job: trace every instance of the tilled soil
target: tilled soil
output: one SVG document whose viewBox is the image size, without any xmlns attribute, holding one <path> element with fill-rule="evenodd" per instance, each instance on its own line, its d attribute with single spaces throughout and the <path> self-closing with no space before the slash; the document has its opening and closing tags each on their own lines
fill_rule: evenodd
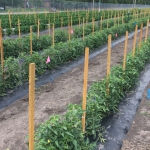
<svg viewBox="0 0 150 150">
<path fill-rule="evenodd" d="M 150 89 L 150 83 L 149 83 L 143 94 L 143 98 L 141 102 L 137 112 L 134 120 L 132 124 L 132 126 L 123 142 L 123 145 L 121 150 L 150 150 L 150 100 L 147 99 L 147 90 Z"/>
<path fill-rule="evenodd" d="M 80 103 L 82 98 L 83 84 L 83 64 L 66 73 L 56 79 L 55 79 L 54 83 L 49 83 L 36 90 L 35 105 L 35 124 L 36 126 L 40 123 L 48 119 L 50 115 L 55 114 L 61 114 L 66 112 L 66 106 L 70 103 Z M 9 106 L 1 110 L 0 111 L 0 150 L 5 150 L 8 148 L 11 150 L 24 150 L 28 149 L 26 136 L 28 135 L 28 96 L 25 97 L 15 102 Z M 107 53 L 107 50 L 89 61 L 88 87 L 90 87 L 92 83 L 100 80 L 106 76 Z M 111 60 L 111 67 L 122 62 L 124 49 L 124 42 L 112 47 Z M 133 37 L 128 42 L 128 53 L 132 49 L 133 45 Z M 144 29 L 143 39 L 145 35 L 145 29 Z M 137 39 L 139 42 L 139 33 Z"/>
</svg>

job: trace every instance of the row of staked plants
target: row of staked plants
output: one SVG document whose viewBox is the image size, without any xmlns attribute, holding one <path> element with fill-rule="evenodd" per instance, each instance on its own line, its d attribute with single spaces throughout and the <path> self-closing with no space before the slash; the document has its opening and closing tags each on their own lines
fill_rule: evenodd
<svg viewBox="0 0 150 150">
<path fill-rule="evenodd" d="M 112 34 L 112 39 L 116 39 L 115 33 L 116 34 L 117 32 L 118 36 L 124 35 L 126 30 L 130 31 L 128 32 L 134 31 L 135 28 L 134 21 L 127 24 L 123 24 L 115 26 L 111 28 L 105 29 L 101 31 L 99 31 L 95 32 L 92 36 L 92 33 L 86 36 L 85 35 L 84 42 L 82 39 L 78 38 L 77 39 L 73 39 L 64 43 L 61 42 L 57 44 L 53 47 L 46 49 L 39 53 L 40 52 L 35 52 L 34 51 L 32 55 L 22 55 L 18 58 L 11 57 L 11 56 L 6 59 L 4 65 L 4 78 L 2 78 L 2 69 L 1 67 L 0 74 L 0 95 L 2 96 L 8 89 L 12 89 L 17 86 L 22 85 L 23 83 L 28 81 L 29 64 L 33 62 L 35 62 L 36 66 L 36 75 L 39 76 L 43 74 L 48 70 L 52 70 L 63 64 L 73 60 L 77 58 L 82 55 L 83 55 L 85 47 L 89 47 L 91 52 L 92 51 L 96 48 L 98 48 L 104 44 L 107 43 L 108 38 L 108 34 Z M 140 28 L 140 23 L 143 23 L 145 27 L 148 18 L 142 18 L 144 19 L 140 19 L 136 20 L 137 23 Z M 46 64 L 46 60 L 49 55 L 52 63 Z"/>
<path fill-rule="evenodd" d="M 12 39 L 8 38 L 5 40 L 4 41 L 3 48 L 4 46 L 4 56 L 6 60 L 9 56 L 17 58 L 21 53 L 28 54 L 29 54 L 30 46 L 30 37 L 29 35 L 23 38 Z M 38 38 L 36 34 L 33 34 L 32 40 L 33 38 L 32 45 L 33 43 L 32 50 L 38 52 L 43 50 L 51 46 L 52 46 L 52 36 L 47 35 L 43 35 L 39 37 Z M 57 29 L 56 31 L 55 29 L 55 37 L 54 35 L 55 40 L 55 44 L 61 42 L 66 42 L 68 39 L 68 31 L 66 30 Z M 71 35 L 71 39 L 76 38 L 82 38 L 83 34 L 83 27 L 81 26 L 79 27 L 74 27 L 73 29 L 74 33 L 72 34 Z M 84 36 L 86 36 L 92 33 L 93 27 L 91 23 L 89 24 L 85 25 L 84 32 Z M 114 26 L 114 19 L 110 19 L 108 22 L 108 27 L 110 28 Z M 128 17 L 124 17 L 124 22 L 126 23 L 133 20 L 133 16 Z M 97 23 L 99 24 L 95 24 L 94 27 L 94 31 L 96 32 L 100 30 L 100 22 Z M 107 28 L 107 22 L 105 19 L 102 23 L 102 27 L 103 29 Z M 119 24 L 122 24 L 122 18 L 119 19 Z M 117 21 L 116 23 L 118 23 Z"/>
<path fill-rule="evenodd" d="M 75 25 L 79 24 L 79 16 L 81 21 L 84 19 L 82 18 L 84 18 L 86 22 L 91 22 L 93 17 L 94 17 L 95 21 L 101 20 L 100 19 L 100 17 L 103 16 L 103 19 L 109 19 L 111 16 L 114 17 L 117 12 L 118 12 L 121 14 L 124 12 L 119 10 L 107 11 L 106 9 L 105 11 L 97 12 L 89 11 L 88 16 L 86 11 L 80 12 L 75 14 L 74 11 L 72 14 L 71 11 L 68 15 L 66 12 L 62 12 L 63 15 L 59 15 L 54 13 L 52 14 L 53 13 L 46 14 L 48 15 L 42 14 L 38 14 L 35 18 L 35 14 L 31 15 L 12 15 L 14 16 L 12 19 L 12 28 L 10 28 L 9 20 L 7 16 L 7 19 L 2 19 L 2 28 L 6 30 L 4 31 L 3 29 L 3 35 L 8 35 L 8 36 L 12 34 L 18 34 L 18 19 L 22 19 L 20 21 L 20 29 L 21 33 L 29 33 L 30 31 L 30 26 L 32 26 L 34 32 L 36 32 L 38 28 L 38 19 L 40 19 L 40 31 L 48 29 L 49 19 L 51 28 L 53 23 L 54 23 L 54 26 L 57 27 L 61 27 L 61 20 L 63 17 L 63 26 L 67 26 L 68 24 L 68 22 L 71 18 L 72 15 L 72 24 Z M 131 16 L 133 14 L 133 10 L 131 10 L 130 13 Z M 109 14 L 109 18 L 108 17 L 108 12 Z M 124 15 L 127 16 L 127 14 Z M 139 12 L 140 14 L 140 9 Z M 55 14 L 55 18 L 54 15 L 54 14 Z M 110 14 L 112 13 L 112 15 Z M 87 17 L 87 21 L 86 19 Z"/>
<path fill-rule="evenodd" d="M 0 68 L 0 95 L 2 96 L 8 91 L 6 90 L 12 89 L 15 87 L 22 85 L 23 83 L 28 81 L 29 68 L 29 64 L 33 62 L 36 64 L 36 75 L 37 77 L 43 74 L 48 70 L 52 70 L 65 63 L 69 62 L 78 58 L 85 53 L 84 52 L 85 47 L 89 47 L 91 52 L 92 51 L 96 48 L 98 48 L 104 44 L 107 43 L 108 38 L 108 34 L 112 34 L 112 39 L 116 39 L 115 33 L 116 34 L 117 32 L 118 36 L 124 35 L 127 30 L 130 32 L 135 30 L 135 26 L 134 22 L 129 22 L 131 23 L 114 26 L 111 28 L 105 29 L 100 32 L 98 31 L 93 34 L 92 33 L 85 37 L 84 41 L 81 39 L 73 39 L 64 43 L 61 42 L 57 44 L 53 47 L 46 49 L 40 53 L 39 52 L 35 52 L 34 51 L 32 55 L 22 55 L 18 58 L 11 57 L 11 56 L 6 59 L 4 65 L 4 78 L 1 77 L 3 77 L 2 72 L 2 68 Z M 142 22 L 145 27 L 148 18 L 142 18 L 144 19 L 140 19 L 136 20 L 137 23 L 139 27 Z M 46 64 L 46 60 L 49 55 L 52 63 Z"/>
<path fill-rule="evenodd" d="M 146 64 L 150 62 L 150 57 L 149 59 L 150 51 L 149 49 L 150 45 L 150 37 L 146 43 L 142 43 L 142 47 L 140 49 L 136 48 L 136 52 L 133 57 L 131 52 L 127 55 L 126 64 L 126 69 L 123 71 L 122 64 L 114 66 L 111 70 L 109 77 L 109 79 L 106 78 L 100 81 L 93 83 L 88 92 L 87 97 L 86 121 L 86 129 L 85 133 L 82 133 L 82 128 L 81 123 L 82 113 L 83 113 L 81 104 L 69 104 L 67 112 L 64 116 L 56 115 L 50 116 L 50 118 L 45 122 L 39 125 L 38 129 L 36 130 L 35 141 L 36 150 L 94 150 L 98 141 L 104 142 L 103 135 L 103 128 L 101 124 L 103 118 L 104 118 L 112 113 L 117 111 L 118 105 L 128 92 L 134 88 L 138 80 L 140 73 L 144 68 Z M 90 142 L 89 137 L 92 137 L 97 142 Z M 109 90 L 109 95 L 106 91 L 106 87 L 107 83 Z M 109 84 L 108 84 L 108 80 L 109 80 Z"/>
</svg>

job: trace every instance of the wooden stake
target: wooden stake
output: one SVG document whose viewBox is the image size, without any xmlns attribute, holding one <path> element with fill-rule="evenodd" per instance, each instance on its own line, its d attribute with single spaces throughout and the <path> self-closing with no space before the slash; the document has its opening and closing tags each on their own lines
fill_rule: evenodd
<svg viewBox="0 0 150 150">
<path fill-rule="evenodd" d="M 40 20 L 38 18 L 38 39 L 40 35 Z"/>
<path fill-rule="evenodd" d="M 92 18 L 92 35 L 94 35 L 94 27 L 95 23 L 94 18 Z"/>
<path fill-rule="evenodd" d="M 34 107 L 35 93 L 34 94 L 35 90 L 35 63 L 30 63 L 29 68 L 29 150 L 34 150 Z"/>
<path fill-rule="evenodd" d="M 18 31 L 19 37 L 18 35 L 19 39 L 21 37 L 20 30 L 20 20 L 18 18 Z"/>
<path fill-rule="evenodd" d="M 85 113 L 86 109 L 86 103 L 87 89 L 88 75 L 88 67 L 89 53 L 89 48 L 86 47 L 85 51 L 85 55 L 84 70 L 84 80 L 83 91 L 83 95 L 82 108 L 83 112 L 84 110 L 82 117 L 82 130 L 84 134 L 85 131 L 85 125 L 86 111 Z"/>
<path fill-rule="evenodd" d="M 79 28 L 80 26 L 80 16 L 78 17 L 79 23 Z"/>
<path fill-rule="evenodd" d="M 84 39 L 84 17 L 83 19 L 83 41 Z"/>
<path fill-rule="evenodd" d="M 107 20 L 107 30 L 108 28 L 108 18 Z"/>
<path fill-rule="evenodd" d="M 61 18 L 61 30 L 63 26 L 63 18 Z"/>
<path fill-rule="evenodd" d="M 122 24 L 124 24 L 124 18 L 123 20 L 124 17 L 122 13 Z"/>
<path fill-rule="evenodd" d="M 55 12 L 54 14 L 54 24 L 55 22 Z"/>
<path fill-rule="evenodd" d="M 3 45 L 3 41 L 2 32 L 2 28 L 0 26 L 0 50 L 1 58 L 1 62 L 2 74 L 2 78 L 4 78 L 4 58 Z"/>
<path fill-rule="evenodd" d="M 147 40 L 148 34 L 149 22 L 149 18 L 147 21 L 146 33 L 145 38 L 145 43 Z"/>
<path fill-rule="evenodd" d="M 68 21 L 68 39 L 70 42 L 70 35 L 71 37 L 70 32 L 71 32 L 70 27 L 70 21 Z"/>
<path fill-rule="evenodd" d="M 119 19 L 120 17 L 118 12 L 118 14 L 118 26 L 119 24 Z"/>
<path fill-rule="evenodd" d="M 54 40 L 55 42 L 54 35 L 55 34 L 54 27 L 54 22 L 53 24 L 53 28 L 52 26 L 53 30 L 53 34 L 52 38 L 53 36 L 52 40 L 53 42 L 52 43 L 53 48 L 54 46 Z"/>
<path fill-rule="evenodd" d="M 37 20 L 36 13 L 35 11 L 34 14 L 35 24 L 37 24 Z"/>
<path fill-rule="evenodd" d="M 125 72 L 126 64 L 126 58 L 127 50 L 128 36 L 128 31 L 126 31 L 125 45 L 124 48 L 124 54 L 123 65 L 123 69 Z"/>
<path fill-rule="evenodd" d="M 32 26 L 30 26 L 30 54 L 32 54 Z"/>
<path fill-rule="evenodd" d="M 48 24 L 49 36 L 50 34 L 50 19 L 49 17 L 49 21 L 48 23 L 49 25 Z"/>
<path fill-rule="evenodd" d="M 72 15 L 71 17 L 71 31 L 72 29 Z"/>
<path fill-rule="evenodd" d="M 12 28 L 11 22 L 11 18 L 10 11 L 8 11 L 9 15 L 9 20 L 10 28 Z"/>
<path fill-rule="evenodd" d="M 114 27 L 116 24 L 116 14 L 114 17 Z"/>
<path fill-rule="evenodd" d="M 1 24 L 1 19 L 0 22 L 0 29 L 2 27 Z"/>
<path fill-rule="evenodd" d="M 110 69 L 111 55 L 111 35 L 108 35 L 108 48 L 107 61 L 107 82 L 108 80 L 106 87 L 106 93 L 109 94 L 109 79 Z"/>
<path fill-rule="evenodd" d="M 101 17 L 101 21 L 100 30 L 102 30 L 102 15 Z"/>
<path fill-rule="evenodd" d="M 141 23 L 140 34 L 139 46 L 139 50 L 141 48 L 142 38 L 143 27 L 143 23 Z"/>
<path fill-rule="evenodd" d="M 135 54 L 136 43 L 137 31 L 138 25 L 136 25 L 135 29 L 134 40 L 132 53 L 132 56 L 136 55 Z"/>
</svg>

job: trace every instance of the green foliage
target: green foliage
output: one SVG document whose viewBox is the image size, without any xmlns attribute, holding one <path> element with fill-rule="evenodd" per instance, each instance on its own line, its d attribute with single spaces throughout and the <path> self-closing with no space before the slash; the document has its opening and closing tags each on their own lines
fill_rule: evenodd
<svg viewBox="0 0 150 150">
<path fill-rule="evenodd" d="M 49 45 L 51 45 L 51 37 L 49 36 L 42 36 L 38 38 L 36 35 L 33 35 L 33 50 L 34 50 L 32 55 L 29 55 L 29 51 L 30 47 L 29 42 L 30 41 L 29 36 L 22 39 L 10 40 L 9 39 L 5 41 L 4 42 L 4 56 L 7 57 L 5 61 L 9 60 L 9 56 L 13 56 L 18 57 L 19 54 L 17 69 L 18 68 L 20 68 L 21 77 L 16 79 L 16 80 L 12 79 L 15 77 L 11 76 L 3 80 L 2 78 L 1 81 L 0 85 L 4 85 L 4 83 L 7 83 L 1 91 L 0 95 L 2 95 L 6 89 L 12 88 L 18 85 L 22 84 L 23 81 L 27 81 L 28 79 L 28 69 L 29 63 L 34 62 L 36 63 L 36 74 L 39 75 L 43 74 L 46 70 L 52 70 L 65 63 L 73 60 L 84 54 L 84 51 L 85 47 L 89 47 L 91 51 L 101 46 L 106 43 L 107 43 L 108 38 L 108 34 L 112 34 L 112 39 L 116 39 L 115 35 L 117 31 L 118 35 L 119 36 L 120 36 L 124 35 L 126 30 L 130 29 L 130 31 L 133 31 L 135 27 L 133 22 L 131 22 L 131 23 L 114 26 L 111 28 L 105 29 L 101 31 L 95 31 L 93 35 L 91 34 L 85 36 L 84 42 L 82 39 L 78 38 L 77 39 L 73 39 L 64 43 L 60 42 L 53 47 L 48 47 L 50 48 L 43 50 L 45 51 L 39 51 L 43 49 L 41 48 L 45 48 Z M 138 23 L 146 22 L 147 18 L 143 18 L 145 19 L 138 19 Z M 47 64 L 46 65 L 46 60 L 49 55 L 51 59 L 51 63 Z M 57 41 L 61 40 L 65 40 L 58 35 L 56 39 Z M 61 32 L 60 30 L 61 36 L 65 35 L 66 37 L 65 31 Z M 8 83 L 12 80 L 13 80 L 17 83 Z M 15 72 L 17 76 L 18 71 L 15 71 Z M 10 74 L 5 72 L 4 72 L 4 74 Z M 11 57 L 11 59 L 18 60 L 16 59 L 15 59 Z M 91 28 L 90 24 L 88 28 Z M 37 51 L 39 52 L 34 52 Z M 139 61 L 138 59 L 137 62 Z"/>
<path fill-rule="evenodd" d="M 128 92 L 136 85 L 140 73 L 144 68 L 145 64 L 150 61 L 149 57 L 150 53 L 149 47 L 150 43 L 150 38 L 147 43 L 143 43 L 141 49 L 137 49 L 134 57 L 130 52 L 127 56 L 127 62 L 125 72 L 122 68 L 122 65 L 118 65 L 113 67 L 110 74 L 108 79 L 106 78 L 98 82 L 92 84 L 89 90 L 87 97 L 86 121 L 86 131 L 83 135 L 81 128 L 81 120 L 83 111 L 81 105 L 74 104 L 70 105 L 66 114 L 60 118 L 61 117 L 57 115 L 51 116 L 49 120 L 39 126 L 36 132 L 35 138 L 36 142 L 35 145 L 37 150 L 42 150 L 40 149 L 47 150 L 45 149 L 54 150 L 75 150 L 79 149 L 84 150 L 91 150 L 95 149 L 96 143 L 98 140 L 105 141 L 103 138 L 103 127 L 101 126 L 101 122 L 103 118 L 118 110 L 118 105 L 127 92 Z M 88 141 L 89 136 L 91 136 L 97 141 L 92 143 Z M 106 89 L 107 83 L 109 90 L 109 94 L 107 94 Z M 109 85 L 108 83 L 109 80 Z"/>
<path fill-rule="evenodd" d="M 36 14 L 36 16 L 33 14 L 17 14 L 11 15 L 11 22 L 12 28 L 10 28 L 9 20 L 8 15 L 2 15 L 1 14 L 0 19 L 2 22 L 2 28 L 7 30 L 4 33 L 5 35 L 18 34 L 18 19 L 20 19 L 20 29 L 21 33 L 29 33 L 30 31 L 30 26 L 32 26 L 33 30 L 33 32 L 37 32 L 38 27 L 37 22 L 38 18 L 40 21 L 40 31 L 45 30 L 48 28 L 49 18 L 50 20 L 50 24 L 52 28 L 52 24 L 54 23 L 55 27 L 56 28 L 61 26 L 61 18 L 63 18 L 63 26 L 68 26 L 68 21 L 70 21 L 71 19 L 70 17 L 72 16 L 72 20 L 72 25 L 77 25 L 79 22 L 79 15 L 80 17 L 81 23 L 84 17 L 84 20 L 87 16 L 87 12 L 85 11 L 79 11 L 79 13 L 74 12 L 70 12 L 68 15 L 67 12 L 55 13 L 50 13 L 46 15 L 44 14 Z M 92 17 L 94 17 L 96 22 L 100 20 L 100 16 L 103 16 L 103 19 L 108 19 L 108 13 L 111 14 L 112 12 L 112 17 L 114 17 L 115 13 L 119 12 L 120 13 L 124 13 L 123 10 L 116 10 L 110 11 L 106 10 L 102 12 L 94 11 L 89 11 L 88 16 L 88 22 L 92 22 Z M 131 16 L 133 14 L 133 10 L 131 10 L 130 13 Z M 125 18 L 129 19 L 126 13 Z M 14 31 L 11 29 L 14 28 Z M 140 13 L 141 9 L 139 12 Z M 105 16 L 104 14 L 105 12 Z"/>
</svg>

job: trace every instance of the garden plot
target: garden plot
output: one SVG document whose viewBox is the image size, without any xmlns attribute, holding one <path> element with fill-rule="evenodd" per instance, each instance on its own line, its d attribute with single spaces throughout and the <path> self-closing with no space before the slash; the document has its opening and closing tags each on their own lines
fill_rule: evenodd
<svg viewBox="0 0 150 150">
<path fill-rule="evenodd" d="M 71 103 L 81 103 L 83 84 L 83 64 L 66 73 L 54 80 L 54 83 L 49 83 L 36 90 L 35 107 L 35 121 L 36 127 L 40 123 L 48 119 L 50 115 L 57 114 L 62 114 L 66 112 L 66 106 Z M 0 142 L 0 149 L 5 149 L 9 148 L 10 150 L 14 150 L 27 149 L 27 142 L 26 137 L 28 134 L 28 96 L 25 97 L 16 102 L 9 106 L 1 110 L 0 111 L 0 133 L 1 137 Z M 89 67 L 88 88 L 92 83 L 100 80 L 106 76 L 106 66 L 107 52 L 104 52 L 89 61 Z M 122 62 L 123 56 L 124 42 L 112 47 L 111 67 Z M 128 53 L 132 49 L 133 45 L 133 38 L 130 38 L 128 44 Z M 145 37 L 145 30 L 142 36 Z M 139 40 L 139 33 L 136 39 Z"/>
</svg>

